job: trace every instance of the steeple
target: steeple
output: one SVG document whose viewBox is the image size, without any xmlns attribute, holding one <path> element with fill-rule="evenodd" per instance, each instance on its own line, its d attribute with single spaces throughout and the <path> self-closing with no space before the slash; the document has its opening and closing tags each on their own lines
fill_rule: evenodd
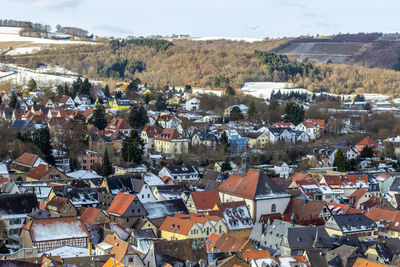
<svg viewBox="0 0 400 267">
<path fill-rule="evenodd" d="M 250 161 L 250 154 L 248 142 L 246 141 L 245 145 L 243 149 L 244 152 L 242 153 L 241 158 L 241 165 L 239 170 L 237 174 L 237 175 L 242 177 L 246 176 L 249 169 Z"/>
</svg>

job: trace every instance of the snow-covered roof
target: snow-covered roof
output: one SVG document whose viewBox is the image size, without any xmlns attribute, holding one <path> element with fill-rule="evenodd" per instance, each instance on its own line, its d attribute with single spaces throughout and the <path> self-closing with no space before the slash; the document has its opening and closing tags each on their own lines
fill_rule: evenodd
<svg viewBox="0 0 400 267">
<path fill-rule="evenodd" d="M 156 175 L 152 173 L 146 173 L 143 178 L 144 178 L 145 183 L 150 186 L 164 185 L 164 183 L 161 179 L 161 178 Z"/>
<path fill-rule="evenodd" d="M 59 256 L 62 258 L 81 257 L 90 255 L 88 253 L 88 248 L 77 247 L 67 246 L 63 246 L 57 248 L 45 251 L 44 251 L 37 256 L 41 257 L 44 254 L 46 254 L 54 256 Z"/>
<path fill-rule="evenodd" d="M 74 179 L 87 179 L 102 178 L 102 176 L 98 175 L 95 171 L 91 170 L 93 171 L 82 170 L 78 170 L 78 171 L 68 173 L 67 176 Z"/>
</svg>

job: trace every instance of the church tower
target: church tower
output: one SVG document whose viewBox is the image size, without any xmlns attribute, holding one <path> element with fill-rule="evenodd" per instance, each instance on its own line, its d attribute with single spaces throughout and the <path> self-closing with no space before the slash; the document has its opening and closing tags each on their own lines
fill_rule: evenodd
<svg viewBox="0 0 400 267">
<path fill-rule="evenodd" d="M 243 149 L 244 151 L 242 155 L 241 156 L 241 165 L 237 174 L 237 175 L 242 177 L 246 176 L 249 169 L 250 161 L 250 152 L 248 142 L 246 142 L 244 147 Z"/>
</svg>

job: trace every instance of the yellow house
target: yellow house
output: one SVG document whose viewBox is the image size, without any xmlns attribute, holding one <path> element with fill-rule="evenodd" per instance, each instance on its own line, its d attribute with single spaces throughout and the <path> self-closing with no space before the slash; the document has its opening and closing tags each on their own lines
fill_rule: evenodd
<svg viewBox="0 0 400 267">
<path fill-rule="evenodd" d="M 269 142 L 269 138 L 265 133 L 255 132 L 250 132 L 246 134 L 247 141 L 248 143 L 251 148 L 263 148 Z"/>
<path fill-rule="evenodd" d="M 245 201 L 238 201 L 236 202 L 232 202 L 218 203 L 214 206 L 212 211 L 207 212 L 208 216 L 209 215 L 217 216 L 224 219 L 226 223 L 227 227 L 227 233 L 232 236 L 238 238 L 244 239 L 248 239 L 254 226 L 254 224 L 247 206 Z"/>
<path fill-rule="evenodd" d="M 175 96 L 171 97 L 171 98 L 167 100 L 167 104 L 170 105 L 179 105 L 180 103 L 180 98 Z"/>
<path fill-rule="evenodd" d="M 161 234 L 161 238 L 164 238 L 168 240 L 180 240 L 194 238 L 207 238 L 213 233 L 227 233 L 227 227 L 225 223 L 219 217 L 195 213 L 183 214 L 178 213 L 173 217 L 168 216 L 160 227 Z"/>
<path fill-rule="evenodd" d="M 188 153 L 188 148 L 189 140 L 187 139 L 182 135 L 175 129 L 167 128 L 169 129 L 164 129 L 160 134 L 155 137 L 154 146 L 154 150 L 157 152 L 161 153 L 174 155 L 177 154 L 184 154 Z"/>
<path fill-rule="evenodd" d="M 146 89 L 143 93 L 143 95 L 148 95 L 146 94 L 150 95 L 151 93 L 151 92 L 147 87 Z"/>
<path fill-rule="evenodd" d="M 379 255 L 376 249 L 376 246 L 377 244 L 374 245 L 368 248 L 366 252 L 365 251 L 365 256 L 366 256 L 368 260 L 374 261 L 380 263 L 384 263 L 380 256 Z"/>
<path fill-rule="evenodd" d="M 129 110 L 131 106 L 130 107 L 130 103 L 128 99 L 114 99 L 109 101 L 109 106 L 115 111 L 120 111 Z"/>
</svg>

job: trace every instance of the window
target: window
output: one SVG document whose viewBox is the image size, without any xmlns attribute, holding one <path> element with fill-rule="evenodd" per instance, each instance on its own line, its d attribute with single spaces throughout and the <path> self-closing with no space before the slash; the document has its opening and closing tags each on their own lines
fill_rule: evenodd
<svg viewBox="0 0 400 267">
<path fill-rule="evenodd" d="M 147 194 L 147 198 L 150 198 L 150 194 Z"/>
<path fill-rule="evenodd" d="M 129 262 L 133 262 L 133 258 L 129 258 Z"/>
<path fill-rule="evenodd" d="M 277 205 L 273 204 L 271 206 L 271 213 L 276 213 L 276 206 Z"/>
</svg>

